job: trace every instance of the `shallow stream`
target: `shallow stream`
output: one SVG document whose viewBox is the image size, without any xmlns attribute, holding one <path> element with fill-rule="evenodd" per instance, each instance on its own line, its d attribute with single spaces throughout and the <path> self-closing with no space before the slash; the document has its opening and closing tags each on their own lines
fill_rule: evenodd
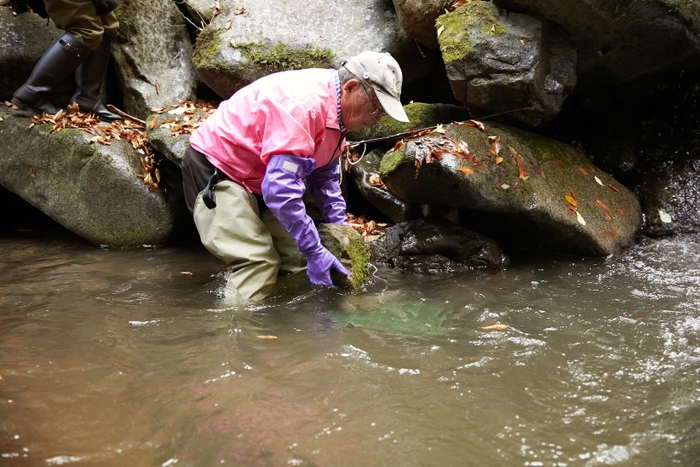
<svg viewBox="0 0 700 467">
<path fill-rule="evenodd" d="M 168 248 L 125 251 L 95 248 L 71 236 L 44 237 L 26 231 L 0 235 L 0 464 L 4 466 L 332 466 L 700 466 L 700 242 L 694 239 L 646 240 L 618 257 L 605 259 L 513 257 L 507 270 L 438 277 L 415 276 L 386 269 L 377 270 L 369 287 L 361 294 L 311 289 L 304 278 L 282 280 L 279 294 L 257 306 L 241 307 L 220 298 L 221 265 L 201 248 Z M 481 329 L 495 323 L 509 326 L 500 332 Z"/>
</svg>

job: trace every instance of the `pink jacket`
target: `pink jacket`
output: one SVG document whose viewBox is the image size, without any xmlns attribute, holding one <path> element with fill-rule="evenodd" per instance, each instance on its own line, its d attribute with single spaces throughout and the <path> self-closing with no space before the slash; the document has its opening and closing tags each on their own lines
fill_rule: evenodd
<svg viewBox="0 0 700 467">
<path fill-rule="evenodd" d="M 269 158 L 274 155 L 288 155 L 315 159 L 317 169 L 338 158 L 344 149 L 344 135 L 339 128 L 335 70 L 317 69 L 308 69 L 270 74 L 241 89 L 219 106 L 217 111 L 208 118 L 189 139 L 192 147 L 205 155 L 212 164 L 233 180 L 245 187 L 251 192 L 261 194 L 261 184 Z"/>
</svg>

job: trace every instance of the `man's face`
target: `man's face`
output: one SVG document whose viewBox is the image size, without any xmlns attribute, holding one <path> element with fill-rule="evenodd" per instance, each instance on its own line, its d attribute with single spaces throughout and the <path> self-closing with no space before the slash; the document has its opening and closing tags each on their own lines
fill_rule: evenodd
<svg viewBox="0 0 700 467">
<path fill-rule="evenodd" d="M 373 89 L 364 86 L 357 80 L 351 79 L 342 86 L 341 103 L 341 113 L 343 122 L 348 130 L 353 131 L 358 131 L 379 121 L 385 115 L 383 109 L 376 96 Z"/>
</svg>

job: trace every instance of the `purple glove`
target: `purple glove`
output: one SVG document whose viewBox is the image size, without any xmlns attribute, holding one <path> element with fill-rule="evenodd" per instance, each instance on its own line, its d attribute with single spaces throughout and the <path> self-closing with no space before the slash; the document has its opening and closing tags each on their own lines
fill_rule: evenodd
<svg viewBox="0 0 700 467">
<path fill-rule="evenodd" d="M 302 198 L 306 188 L 301 177 L 312 172 L 315 166 L 315 160 L 287 155 L 277 155 L 270 158 L 262 184 L 262 193 L 265 203 L 295 241 L 299 250 L 307 256 L 307 274 L 312 284 L 334 287 L 330 277 L 330 269 L 335 269 L 347 276 L 347 271 L 337 259 L 326 248 L 321 245 L 319 236 L 312 220 L 307 214 Z"/>
<path fill-rule="evenodd" d="M 315 170 L 307 176 L 307 186 L 321 212 L 323 217 L 326 222 L 336 224 L 348 224 L 346 212 L 346 203 L 343 197 L 339 181 L 340 175 L 340 165 L 337 158 L 326 165 Z"/>
</svg>

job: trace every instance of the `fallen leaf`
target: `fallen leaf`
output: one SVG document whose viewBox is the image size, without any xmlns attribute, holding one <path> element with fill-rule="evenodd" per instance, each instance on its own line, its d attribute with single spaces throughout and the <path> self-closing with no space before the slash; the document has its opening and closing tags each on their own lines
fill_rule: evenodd
<svg viewBox="0 0 700 467">
<path fill-rule="evenodd" d="M 0 122 L 4 121 L 2 117 L 0 117 Z"/>
<path fill-rule="evenodd" d="M 573 207 L 576 208 L 577 206 L 577 202 L 574 198 L 569 195 L 565 195 L 565 198 L 568 203 Z"/>
<path fill-rule="evenodd" d="M 496 24 L 494 24 L 496 23 L 492 24 L 491 28 L 491 32 L 495 33 L 496 31 Z"/>
<path fill-rule="evenodd" d="M 521 45 L 522 46 L 526 45 L 525 44 L 524 40 L 521 39 L 520 41 Z"/>
<path fill-rule="evenodd" d="M 611 208 L 604 203 L 604 202 L 599 199 L 595 199 L 594 204 L 598 207 L 605 210 L 606 211 L 611 211 Z"/>
<path fill-rule="evenodd" d="M 278 337 L 273 335 L 257 335 L 257 338 L 263 340 L 274 340 L 278 339 Z"/>
<path fill-rule="evenodd" d="M 582 167 L 578 167 L 579 172 L 580 172 L 584 175 L 589 175 L 588 171 L 584 168 Z"/>
<path fill-rule="evenodd" d="M 470 175 L 474 173 L 475 172 L 471 169 L 466 167 L 462 167 L 458 170 L 466 175 Z"/>
<path fill-rule="evenodd" d="M 509 328 L 509 325 L 505 324 L 496 324 L 492 325 L 486 326 L 481 327 L 482 330 L 491 331 L 501 331 L 505 330 Z"/>
<path fill-rule="evenodd" d="M 577 220 L 580 224 L 585 226 L 586 224 L 585 220 L 583 218 L 578 211 L 575 212 Z"/>
<path fill-rule="evenodd" d="M 442 124 L 438 124 L 435 129 L 434 132 L 441 134 L 445 134 L 446 133 Z"/>
<path fill-rule="evenodd" d="M 604 215 L 605 219 L 609 221 L 613 220 L 612 216 L 607 212 L 605 212 Z"/>
<path fill-rule="evenodd" d="M 246 13 L 246 9 L 244 7 L 240 7 L 240 8 L 234 10 L 234 15 L 240 15 Z"/>
<path fill-rule="evenodd" d="M 155 82 L 156 93 L 159 95 L 160 95 L 160 84 L 157 79 Z"/>
<path fill-rule="evenodd" d="M 19 108 L 14 104 L 9 101 L 5 101 L 4 104 L 5 102 L 6 107 L 10 108 L 14 110 L 18 110 Z"/>
<path fill-rule="evenodd" d="M 506 190 L 511 187 L 510 186 L 510 185 L 504 183 L 504 184 L 501 185 L 501 188 L 505 190 Z"/>
<path fill-rule="evenodd" d="M 495 136 L 489 136 L 488 139 L 493 149 L 493 152 L 497 155 L 500 151 L 502 147 L 502 144 L 499 137 Z"/>
<path fill-rule="evenodd" d="M 503 162 L 503 158 L 504 157 L 498 156 L 495 158 L 495 162 L 497 165 Z"/>
<path fill-rule="evenodd" d="M 225 24 L 225 30 L 229 30 L 232 24 L 232 19 L 229 19 Z"/>
<path fill-rule="evenodd" d="M 37 177 L 36 176 L 36 172 L 34 168 L 31 168 L 30 171 L 30 176 L 33 178 Z"/>
<path fill-rule="evenodd" d="M 596 176 L 594 176 L 595 181 L 599 184 L 599 185 L 604 186 L 603 182 Z"/>
<path fill-rule="evenodd" d="M 157 118 L 155 117 L 150 121 L 149 126 L 150 129 L 154 129 L 157 124 Z"/>
<path fill-rule="evenodd" d="M 619 189 L 614 186 L 610 184 L 608 184 L 608 187 L 614 191 L 615 192 L 619 192 Z"/>
<path fill-rule="evenodd" d="M 572 198 L 577 201 L 577 197 L 573 191 L 571 187 L 569 187 L 569 193 Z"/>
<path fill-rule="evenodd" d="M 478 129 L 484 132 L 486 131 L 484 124 L 482 122 L 474 120 L 470 120 Z"/>
<path fill-rule="evenodd" d="M 440 26 L 437 31 L 437 37 L 439 38 L 442 33 L 444 30 L 444 26 Z"/>
<path fill-rule="evenodd" d="M 230 44 L 233 48 L 237 48 L 237 44 L 234 39 L 232 39 L 230 40 Z"/>
<path fill-rule="evenodd" d="M 182 271 L 179 273 L 183 275 L 192 276 L 193 274 L 193 273 L 189 271 Z"/>
<path fill-rule="evenodd" d="M 671 223 L 672 221 L 672 217 L 667 213 L 663 210 L 659 209 L 661 210 L 658 211 L 661 222 L 666 223 Z"/>
<path fill-rule="evenodd" d="M 616 211 L 621 215 L 623 216 L 627 216 L 627 213 L 622 209 L 617 209 Z"/>
<path fill-rule="evenodd" d="M 378 174 L 371 174 L 369 178 L 369 182 L 371 186 L 375 187 L 379 187 L 384 189 L 386 188 L 381 178 Z"/>
</svg>

